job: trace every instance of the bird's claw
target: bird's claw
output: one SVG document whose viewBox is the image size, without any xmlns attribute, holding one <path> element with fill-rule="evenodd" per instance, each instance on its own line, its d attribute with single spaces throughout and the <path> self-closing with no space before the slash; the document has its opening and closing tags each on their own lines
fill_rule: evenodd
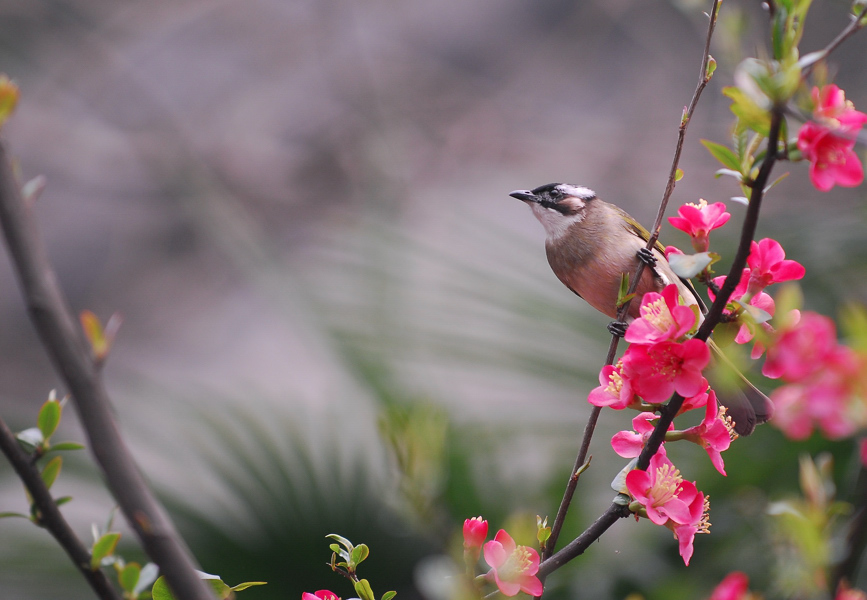
<svg viewBox="0 0 867 600">
<path fill-rule="evenodd" d="M 628 327 L 627 323 L 620 321 L 615 320 L 609 323 L 607 327 L 608 331 L 613 335 L 622 338 L 624 337 Z"/>
<path fill-rule="evenodd" d="M 637 253 L 638 258 L 649 267 L 653 267 L 657 264 L 657 260 L 652 251 L 646 248 L 641 248 Z"/>
</svg>

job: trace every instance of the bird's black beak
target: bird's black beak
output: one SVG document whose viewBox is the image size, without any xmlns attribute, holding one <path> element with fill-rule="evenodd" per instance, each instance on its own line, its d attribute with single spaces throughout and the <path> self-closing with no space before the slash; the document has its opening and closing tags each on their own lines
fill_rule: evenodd
<svg viewBox="0 0 867 600">
<path fill-rule="evenodd" d="M 529 202 L 538 203 L 540 199 L 530 191 L 528 190 L 515 190 L 508 195 L 512 197 L 520 200 L 524 202 Z"/>
</svg>

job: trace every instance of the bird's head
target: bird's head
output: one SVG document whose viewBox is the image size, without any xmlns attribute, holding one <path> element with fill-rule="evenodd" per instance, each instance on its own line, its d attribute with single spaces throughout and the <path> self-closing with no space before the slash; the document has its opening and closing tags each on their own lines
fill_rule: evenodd
<svg viewBox="0 0 867 600">
<path fill-rule="evenodd" d="M 587 208 L 596 197 L 595 192 L 583 186 L 561 183 L 550 183 L 531 190 L 518 190 L 511 192 L 510 196 L 521 200 L 527 204 L 544 227 L 549 238 L 555 239 L 564 235 L 571 225 L 580 222 L 585 218 Z"/>
</svg>

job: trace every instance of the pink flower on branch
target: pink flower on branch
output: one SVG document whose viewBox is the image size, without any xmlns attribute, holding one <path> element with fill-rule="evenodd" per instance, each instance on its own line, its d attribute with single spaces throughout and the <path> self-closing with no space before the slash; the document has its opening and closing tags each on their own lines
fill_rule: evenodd
<svg viewBox="0 0 867 600">
<path fill-rule="evenodd" d="M 805 158 L 810 161 L 809 175 L 814 186 L 821 191 L 828 191 L 836 185 L 852 187 L 860 184 L 864 179 L 863 167 L 854 149 L 856 135 L 867 121 L 867 114 L 855 110 L 853 104 L 845 99 L 845 93 L 835 85 L 828 85 L 821 88 L 814 87 L 812 93 L 814 104 L 814 120 L 804 124 L 799 131 L 797 143 L 799 149 Z"/>
<path fill-rule="evenodd" d="M 319 590 L 312 594 L 306 592 L 302 594 L 302 600 L 341 600 L 335 593 L 327 590 Z"/>
<path fill-rule="evenodd" d="M 588 401 L 595 406 L 604 407 L 609 407 L 616 410 L 621 410 L 637 402 L 636 398 L 629 380 L 623 377 L 621 360 L 615 366 L 607 365 L 602 368 L 599 376 L 600 386 L 592 390 L 588 397 Z"/>
<path fill-rule="evenodd" d="M 617 433 L 612 437 L 611 443 L 615 452 L 622 457 L 627 458 L 634 458 L 639 456 L 655 426 L 653 422 L 659 417 L 655 414 L 650 412 L 643 412 L 632 419 L 633 431 L 624 430 Z M 672 423 L 669 427 L 670 431 L 674 427 Z"/>
<path fill-rule="evenodd" d="M 698 252 L 707 252 L 709 245 L 709 232 L 725 224 L 729 219 L 731 215 L 725 211 L 725 205 L 721 202 L 708 205 L 704 199 L 700 199 L 699 204 L 686 203 L 678 209 L 678 217 L 669 217 L 669 223 L 674 227 L 688 234 L 691 238 L 693 248 Z"/>
<path fill-rule="evenodd" d="M 707 389 L 707 382 L 701 372 L 710 362 L 710 351 L 705 342 L 697 339 L 689 339 L 682 343 L 670 342 L 662 342 L 651 345 L 630 345 L 622 359 L 623 365 L 622 371 L 630 382 L 634 391 L 646 401 L 650 403 L 661 403 L 668 399 L 675 391 L 686 398 L 699 394 Z"/>
<path fill-rule="evenodd" d="M 729 448 L 734 434 L 730 421 L 725 415 L 725 407 L 719 407 L 715 392 L 711 389 L 708 393 L 705 417 L 700 424 L 683 431 L 678 437 L 691 441 L 701 446 L 707 451 L 712 463 L 719 473 L 725 476 L 724 463 L 720 453 Z"/>
<path fill-rule="evenodd" d="M 626 475 L 626 486 L 630 494 L 639 503 L 653 523 L 664 526 L 670 519 L 679 525 L 696 525 L 701 522 L 704 511 L 704 495 L 696 489 L 694 483 L 684 481 L 679 472 L 667 457 L 664 450 L 660 449 L 651 459 L 649 467 L 646 471 L 635 469 Z"/>
<path fill-rule="evenodd" d="M 480 516 L 474 518 L 466 519 L 463 526 L 464 548 L 480 550 L 487 536 L 488 530 L 488 522 Z"/>
<path fill-rule="evenodd" d="M 665 287 L 661 293 L 651 292 L 644 294 L 639 310 L 639 317 L 630 324 L 625 336 L 626 341 L 633 344 L 652 344 L 665 341 L 677 341 L 689 332 L 695 325 L 697 316 L 693 309 L 682 304 L 680 294 L 676 285 L 672 284 Z"/>
<path fill-rule="evenodd" d="M 747 261 L 750 269 L 746 292 L 752 297 L 770 284 L 802 279 L 806 269 L 799 263 L 793 260 L 785 259 L 785 252 L 779 242 L 770 238 L 764 238 L 758 242 L 752 241 L 751 251 Z"/>
<path fill-rule="evenodd" d="M 495 539 L 484 544 L 484 559 L 491 567 L 491 576 L 502 593 L 507 596 L 514 596 L 522 591 L 532 596 L 540 596 L 543 591 L 543 586 L 536 574 L 539 570 L 540 558 L 537 551 L 527 546 L 518 546 L 513 539 L 506 531 L 501 529 L 496 535 Z"/>
<path fill-rule="evenodd" d="M 747 598 L 749 582 L 748 578 L 743 572 L 732 572 L 723 579 L 713 591 L 709 600 L 744 600 Z"/>
</svg>

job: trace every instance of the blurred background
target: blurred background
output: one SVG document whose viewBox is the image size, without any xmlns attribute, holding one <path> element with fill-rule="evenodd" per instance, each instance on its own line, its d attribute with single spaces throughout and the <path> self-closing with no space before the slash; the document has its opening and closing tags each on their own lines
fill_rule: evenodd
<svg viewBox="0 0 867 600">
<path fill-rule="evenodd" d="M 269 585 L 242 593 L 249 600 L 288 598 L 327 587 L 345 598 L 355 594 L 327 565 L 329 532 L 370 545 L 371 557 L 361 568 L 378 595 L 394 588 L 404 600 L 448 598 L 447 578 L 464 518 L 482 514 L 497 528 L 534 530 L 536 514 L 553 518 L 575 454 L 607 343 L 606 321 L 561 286 L 545 263 L 542 227 L 508 192 L 559 180 L 586 185 L 650 226 L 664 188 L 682 109 L 696 86 L 709 0 L 523 0 L 211 1 L 0 0 L 0 69 L 19 83 L 22 99 L 3 136 L 26 178 L 44 174 L 49 184 L 35 207 L 59 277 L 75 311 L 91 309 L 104 321 L 117 310 L 124 322 L 104 374 L 130 445 L 205 570 L 229 582 L 268 580 Z M 795 445 L 765 426 L 726 453 L 728 480 L 716 474 L 703 452 L 694 447 L 671 450 L 685 477 L 712 495 L 713 536 L 698 536 L 693 564 L 685 570 L 670 532 L 646 522 L 619 522 L 587 554 L 549 578 L 550 598 L 702 598 L 730 569 L 746 570 L 761 590 L 777 567 L 766 535 L 765 504 L 797 492 L 797 456 L 827 448 L 819 438 Z M 833 315 L 845 302 L 867 299 L 864 188 L 821 194 L 810 187 L 803 164 L 793 164 L 791 176 L 768 197 L 758 237 L 775 237 L 807 268 L 806 307 Z M 727 141 L 731 117 L 721 92 L 741 58 L 763 52 L 767 21 L 757 2 L 726 0 L 712 51 L 720 65 L 689 130 L 670 214 L 683 202 L 724 201 L 740 192 L 729 179 L 714 180 L 715 163 L 697 140 Z M 0 265 L 0 415 L 16 431 L 31 426 L 51 388 L 64 389 L 35 337 L 7 260 Z M 93 597 L 49 534 L 21 519 L 0 519 L 0 586 L 4 600 Z M 610 481 L 623 465 L 606 440 L 628 425 L 628 416 L 604 413 L 562 540 L 577 534 L 611 503 Z M 75 497 L 63 510 L 80 536 L 89 541 L 91 523 L 105 524 L 113 505 L 87 452 L 69 455 L 54 492 Z M 834 56 L 830 68 L 857 108 L 867 108 L 866 34 L 848 41 Z M 821 49 L 846 23 L 847 1 L 815 0 L 802 50 Z M 28 509 L 21 487 L 6 463 L 0 461 L 0 511 Z M 712 239 L 717 251 L 731 254 L 745 207 L 729 202 L 732 223 Z M 833 446 L 843 497 L 853 474 L 853 448 Z M 124 523 L 116 523 L 125 533 L 119 551 L 129 560 L 145 560 Z M 56 439 L 85 441 L 70 409 Z M 687 237 L 665 225 L 662 240 L 686 247 Z"/>
</svg>

